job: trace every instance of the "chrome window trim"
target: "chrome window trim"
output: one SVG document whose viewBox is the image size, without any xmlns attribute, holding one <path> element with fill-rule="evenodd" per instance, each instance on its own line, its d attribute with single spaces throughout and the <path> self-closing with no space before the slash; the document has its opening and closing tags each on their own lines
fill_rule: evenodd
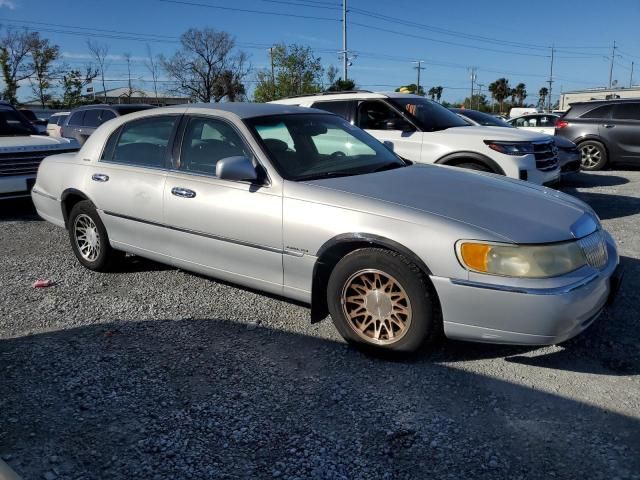
<svg viewBox="0 0 640 480">
<path fill-rule="evenodd" d="M 560 295 L 567 294 L 583 287 L 591 283 L 600 277 L 600 273 L 594 273 L 581 280 L 566 286 L 559 287 L 541 288 L 518 287 L 495 284 L 490 284 L 468 280 L 458 279 L 447 279 L 451 284 L 457 285 L 499 291 L 532 295 Z"/>
</svg>

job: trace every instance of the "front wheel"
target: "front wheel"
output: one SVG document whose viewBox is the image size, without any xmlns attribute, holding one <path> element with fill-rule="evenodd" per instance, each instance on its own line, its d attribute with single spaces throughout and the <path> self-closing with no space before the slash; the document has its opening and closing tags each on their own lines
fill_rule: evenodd
<svg viewBox="0 0 640 480">
<path fill-rule="evenodd" d="M 330 313 L 336 328 L 348 342 L 370 350 L 410 353 L 415 352 L 426 344 L 433 342 L 441 331 L 441 325 L 435 293 L 424 275 L 417 266 L 398 253 L 382 249 L 367 248 L 357 250 L 345 256 L 336 266 L 330 276 L 327 292 L 327 299 Z"/>
<path fill-rule="evenodd" d="M 485 172 L 494 173 L 492 169 L 491 169 L 485 165 L 475 162 L 463 162 L 456 165 L 457 167 L 471 170 Z"/>
<path fill-rule="evenodd" d="M 606 164 L 608 160 L 606 149 L 602 143 L 595 141 L 585 141 L 579 145 L 581 153 L 581 167 L 583 170 L 592 171 L 601 170 Z"/>
<path fill-rule="evenodd" d="M 115 250 L 110 246 L 106 230 L 95 208 L 91 202 L 86 200 L 76 203 L 71 210 L 68 221 L 68 230 L 72 248 L 77 258 L 82 265 L 91 270 L 103 272 L 110 271 L 125 254 Z"/>
</svg>

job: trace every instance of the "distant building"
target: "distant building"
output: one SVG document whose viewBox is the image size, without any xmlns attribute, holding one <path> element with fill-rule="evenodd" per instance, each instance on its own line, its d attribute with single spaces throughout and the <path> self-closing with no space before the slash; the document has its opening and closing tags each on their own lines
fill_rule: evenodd
<svg viewBox="0 0 640 480">
<path fill-rule="evenodd" d="M 600 88 L 580 90 L 565 92 L 560 95 L 559 106 L 559 110 L 566 111 L 572 103 L 589 101 L 592 100 L 604 100 L 618 98 L 640 98 L 640 86 L 634 86 L 629 88 L 616 88 L 614 89 Z"/>
<path fill-rule="evenodd" d="M 85 98 L 98 100 L 102 103 L 114 104 L 131 103 L 142 103 L 161 106 L 184 104 L 190 102 L 188 97 L 158 92 L 157 99 L 154 92 L 135 88 L 133 89 L 131 97 L 129 97 L 129 87 L 120 87 L 108 90 L 104 93 L 98 89 L 95 89 L 94 92 L 84 95 Z"/>
</svg>

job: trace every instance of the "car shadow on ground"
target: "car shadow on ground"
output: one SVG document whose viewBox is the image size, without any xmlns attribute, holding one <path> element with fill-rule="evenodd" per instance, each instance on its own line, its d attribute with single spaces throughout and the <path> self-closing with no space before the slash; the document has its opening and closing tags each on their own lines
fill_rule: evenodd
<svg viewBox="0 0 640 480">
<path fill-rule="evenodd" d="M 40 478 L 53 468 L 59 478 L 186 478 L 252 478 L 431 478 L 480 476 L 487 478 L 587 478 L 596 471 L 609 478 L 640 470 L 640 423 L 638 419 L 569 398 L 571 391 L 549 392 L 499 378 L 499 370 L 487 375 L 428 360 L 405 363 L 387 362 L 364 355 L 339 342 L 216 319 L 159 319 L 145 322 L 119 321 L 0 340 L 1 398 L 0 454 L 24 478 Z"/>
<path fill-rule="evenodd" d="M 0 222 L 13 221 L 39 221 L 43 220 L 38 215 L 32 201 L 28 196 L 24 198 L 4 200 L 0 200 Z"/>
<path fill-rule="evenodd" d="M 573 189 L 566 189 L 565 192 L 578 198 L 591 206 L 602 220 L 633 216 L 640 213 L 640 198 L 634 197 L 610 194 L 580 191 Z"/>
<path fill-rule="evenodd" d="M 588 188 L 598 187 L 617 186 L 626 184 L 630 182 L 627 178 L 621 176 L 605 175 L 594 173 L 577 172 L 579 173 L 570 174 L 562 178 L 561 185 L 561 189 Z"/>
</svg>

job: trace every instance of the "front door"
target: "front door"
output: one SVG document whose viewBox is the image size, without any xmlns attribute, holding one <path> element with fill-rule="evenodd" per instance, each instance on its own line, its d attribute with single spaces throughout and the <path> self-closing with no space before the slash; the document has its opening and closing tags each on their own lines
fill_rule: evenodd
<svg viewBox="0 0 640 480">
<path fill-rule="evenodd" d="M 132 247 L 153 253 L 163 253 L 166 247 L 164 231 L 160 226 L 163 220 L 163 195 L 166 178 L 166 165 L 168 154 L 168 145 L 180 116 L 163 116 L 147 117 L 127 123 L 113 133 L 107 142 L 100 160 L 91 164 L 87 171 L 88 191 L 100 214 L 112 242 L 117 246 L 129 251 L 133 251 Z"/>
<path fill-rule="evenodd" d="M 416 130 L 410 123 L 387 104 L 379 100 L 365 100 L 358 103 L 356 114 L 356 125 L 370 134 L 380 141 L 392 144 L 394 152 L 401 157 L 414 162 L 421 162 L 423 133 Z"/>
<path fill-rule="evenodd" d="M 179 156 L 174 161 L 173 169 L 168 174 L 164 190 L 165 222 L 171 234 L 171 254 L 177 263 L 189 269 L 241 284 L 274 292 L 281 292 L 283 281 L 282 254 L 282 190 L 268 185 L 258 185 L 248 182 L 223 180 L 216 177 L 216 163 L 225 157 L 240 156 L 254 157 L 238 131 L 229 121 L 217 118 L 193 116 L 187 120 Z"/>
</svg>

